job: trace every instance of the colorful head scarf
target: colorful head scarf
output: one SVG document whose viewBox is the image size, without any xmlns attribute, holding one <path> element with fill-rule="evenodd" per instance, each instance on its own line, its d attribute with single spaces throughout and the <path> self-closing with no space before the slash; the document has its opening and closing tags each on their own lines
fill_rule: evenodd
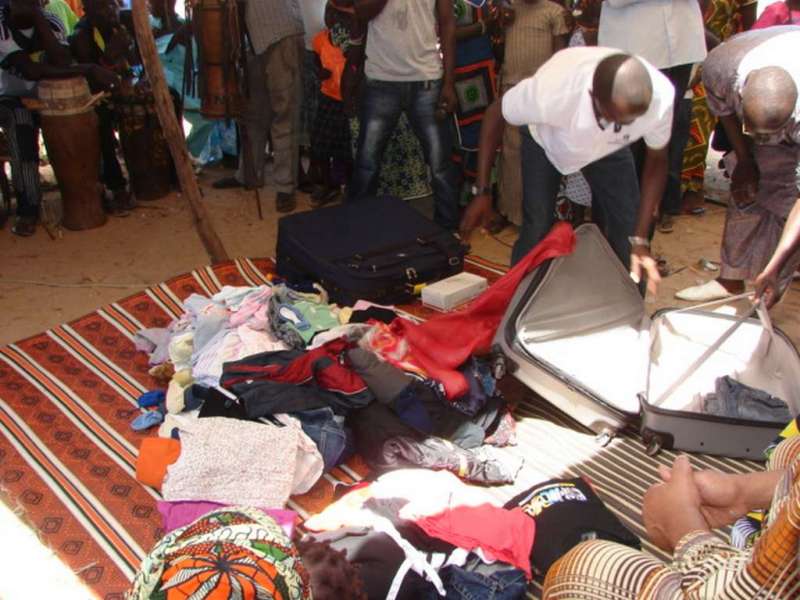
<svg viewBox="0 0 800 600">
<path fill-rule="evenodd" d="M 257 509 L 238 507 L 227 507 L 209 513 L 192 523 L 165 536 L 145 558 L 128 595 L 128 600 L 167 600 L 190 597 L 197 600 L 311 600 L 310 579 L 297 551 L 276 521 Z"/>
</svg>

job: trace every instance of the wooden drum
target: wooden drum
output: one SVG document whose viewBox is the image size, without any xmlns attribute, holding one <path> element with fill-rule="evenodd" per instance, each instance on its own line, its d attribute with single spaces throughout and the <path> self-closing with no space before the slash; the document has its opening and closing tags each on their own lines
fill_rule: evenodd
<svg viewBox="0 0 800 600">
<path fill-rule="evenodd" d="M 171 192 L 175 178 L 173 161 L 156 112 L 154 98 L 150 91 L 114 97 L 114 104 L 119 120 L 120 141 L 129 176 L 132 193 L 138 201 L 156 200 L 167 195 Z"/>
<path fill-rule="evenodd" d="M 194 0 L 192 7 L 192 18 L 194 35 L 198 45 L 200 80 L 201 114 L 208 119 L 225 119 L 240 116 L 244 102 L 242 93 L 244 77 L 242 70 L 243 50 L 240 8 L 238 0 Z"/>
<path fill-rule="evenodd" d="M 41 128 L 48 155 L 60 189 L 63 207 L 62 225 L 67 229 L 80 230 L 98 227 L 104 224 L 107 218 L 102 205 L 102 188 L 99 181 L 100 154 L 99 123 L 93 106 L 97 98 L 91 95 L 87 81 L 82 76 L 65 79 L 41 80 L 38 85 L 38 97 L 40 102 Z"/>
</svg>

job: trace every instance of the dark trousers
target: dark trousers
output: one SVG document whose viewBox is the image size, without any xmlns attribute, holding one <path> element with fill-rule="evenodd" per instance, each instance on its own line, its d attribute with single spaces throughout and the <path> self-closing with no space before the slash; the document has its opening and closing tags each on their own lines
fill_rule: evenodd
<svg viewBox="0 0 800 600">
<path fill-rule="evenodd" d="M 18 97 L 0 96 L 0 127 L 6 135 L 12 172 L 12 180 L 17 199 L 17 216 L 37 217 L 41 198 L 41 191 L 38 167 L 39 167 L 38 125 L 35 114 L 24 107 Z"/>
<path fill-rule="evenodd" d="M 660 204 L 660 214 L 679 214 L 682 200 L 681 187 L 681 174 L 683 162 L 683 157 L 689 134 L 689 122 L 681 113 L 682 101 L 687 89 L 692 67 L 691 63 L 662 69 L 660 70 L 673 84 L 675 91 L 671 136 L 668 148 L 668 172 L 666 186 Z M 646 145 L 642 139 L 634 145 L 633 150 L 638 172 L 641 176 L 643 167 Z"/>
<path fill-rule="evenodd" d="M 105 105 L 101 105 L 96 108 L 97 113 L 101 150 L 101 165 L 100 178 L 105 187 L 114 192 L 125 189 L 127 183 L 121 168 L 117 155 L 117 143 L 114 133 L 114 118 L 112 109 Z"/>
<path fill-rule="evenodd" d="M 592 190 L 593 206 L 600 210 L 604 218 L 607 238 L 612 248 L 624 265 L 629 266 L 630 256 L 629 236 L 633 235 L 639 208 L 639 186 L 632 152 L 627 146 L 580 169 Z M 555 209 L 556 199 L 562 176 L 549 160 L 544 150 L 532 137 L 527 127 L 521 127 L 521 158 L 523 181 L 523 220 L 519 237 L 512 251 L 512 264 L 516 264 L 537 244 L 545 237 L 556 221 Z"/>
</svg>

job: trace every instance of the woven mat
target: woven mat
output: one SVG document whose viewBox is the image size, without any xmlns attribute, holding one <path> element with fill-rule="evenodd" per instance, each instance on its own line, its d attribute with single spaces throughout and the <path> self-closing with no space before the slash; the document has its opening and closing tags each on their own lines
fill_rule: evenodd
<svg viewBox="0 0 800 600">
<path fill-rule="evenodd" d="M 21 514 L 43 541 L 103 599 L 121 598 L 145 554 L 163 534 L 155 502 L 161 495 L 135 480 L 135 462 L 140 441 L 151 433 L 134 432 L 128 425 L 138 412 L 136 398 L 157 385 L 148 374 L 147 356 L 134 350 L 133 333 L 143 327 L 165 327 L 183 311 L 181 301 L 192 293 L 211 295 L 225 285 L 262 285 L 274 267 L 270 259 L 240 259 L 181 275 L 66 324 L 0 349 L 0 497 L 9 507 Z M 503 451 L 525 459 L 525 465 L 514 485 L 485 489 L 486 495 L 502 501 L 535 483 L 556 476 L 586 475 L 610 507 L 637 535 L 644 535 L 639 512 L 643 492 L 657 480 L 657 465 L 671 463 L 674 453 L 664 451 L 656 458 L 647 457 L 636 433 L 623 434 L 601 449 L 592 434 L 509 377 L 500 385 L 509 401 L 516 405 L 519 445 Z M 303 517 L 316 513 L 331 501 L 335 481 L 352 483 L 369 473 L 363 462 L 356 457 L 325 475 L 309 493 L 291 499 L 289 505 Z M 698 456 L 691 458 L 696 467 L 743 473 L 760 468 L 759 463 Z M 466 269 L 495 280 L 504 269 L 477 258 L 468 258 Z M 431 312 L 416 304 L 402 309 L 417 318 L 429 317 Z M 644 549 L 665 559 L 664 555 L 645 542 Z M 531 596 L 539 596 L 538 583 L 531 586 Z"/>
</svg>

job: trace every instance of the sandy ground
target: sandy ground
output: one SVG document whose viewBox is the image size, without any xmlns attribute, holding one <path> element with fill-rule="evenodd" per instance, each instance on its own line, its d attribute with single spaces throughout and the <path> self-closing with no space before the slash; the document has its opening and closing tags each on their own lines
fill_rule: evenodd
<svg viewBox="0 0 800 600">
<path fill-rule="evenodd" d="M 195 232 L 187 204 L 178 193 L 169 197 L 145 204 L 126 217 L 112 217 L 104 227 L 82 232 L 64 231 L 62 237 L 52 240 L 41 227 L 33 238 L 19 238 L 11 234 L 8 223 L 0 234 L 0 344 L 5 344 L 37 333 L 62 322 L 68 321 L 150 285 L 208 263 L 208 258 Z M 254 192 L 218 191 L 211 188 L 211 182 L 225 173 L 220 168 L 210 168 L 200 175 L 205 204 L 230 257 L 274 256 L 276 235 L 276 216 L 273 193 L 268 186 L 260 192 L 265 220 L 258 220 Z M 673 296 L 675 291 L 713 277 L 713 273 L 698 271 L 695 266 L 701 257 L 717 261 L 724 214 L 724 207 L 706 202 L 707 213 L 702 216 L 684 216 L 676 218 L 674 233 L 655 235 L 654 250 L 666 258 L 673 270 L 683 269 L 664 280 L 656 298 L 647 299 L 653 310 L 666 306 L 682 306 Z M 511 226 L 495 238 L 477 232 L 471 241 L 474 253 L 507 264 L 516 232 Z M 773 311 L 774 321 L 800 345 L 799 302 L 795 291 Z M 713 172 L 709 178 L 710 194 L 724 198 L 725 181 Z M 308 210 L 308 197 L 300 194 L 299 210 Z"/>
</svg>

